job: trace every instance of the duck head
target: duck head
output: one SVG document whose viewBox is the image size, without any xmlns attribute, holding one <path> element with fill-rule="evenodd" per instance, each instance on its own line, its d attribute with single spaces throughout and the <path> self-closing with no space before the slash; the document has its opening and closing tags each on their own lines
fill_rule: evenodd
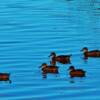
<svg viewBox="0 0 100 100">
<path fill-rule="evenodd" d="M 89 48 L 85 47 L 80 51 L 87 52 L 88 52 L 88 49 Z"/>
<path fill-rule="evenodd" d="M 46 68 L 48 66 L 46 65 L 48 64 L 44 63 L 39 67 Z"/>
<path fill-rule="evenodd" d="M 74 66 L 70 66 L 68 70 L 71 71 L 75 70 Z"/>
<path fill-rule="evenodd" d="M 51 52 L 50 56 L 48 57 L 56 57 L 56 53 L 55 52 Z"/>
</svg>

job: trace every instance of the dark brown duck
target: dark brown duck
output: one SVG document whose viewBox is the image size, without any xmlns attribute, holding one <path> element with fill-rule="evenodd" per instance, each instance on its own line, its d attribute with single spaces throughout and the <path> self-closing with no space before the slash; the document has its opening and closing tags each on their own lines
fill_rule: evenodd
<svg viewBox="0 0 100 100">
<path fill-rule="evenodd" d="M 85 71 L 81 69 L 75 69 L 74 66 L 70 66 L 69 69 L 70 73 L 69 71 L 69 74 L 71 78 L 76 77 L 85 77 Z"/>
<path fill-rule="evenodd" d="M 84 51 L 83 52 L 85 58 L 92 57 L 100 57 L 100 50 L 96 50 L 88 51 L 88 49 L 89 48 L 85 47 L 80 51 Z"/>
<path fill-rule="evenodd" d="M 71 63 L 70 58 L 71 55 L 62 55 L 56 56 L 56 53 L 54 52 L 53 51 L 50 55 L 51 59 L 51 63 L 50 61 L 51 65 L 56 65 L 56 62 L 63 63 L 61 64 L 66 64 Z"/>
<path fill-rule="evenodd" d="M 0 81 L 9 81 L 11 84 L 10 75 L 9 73 L 8 73 L 0 73 Z"/>
<path fill-rule="evenodd" d="M 42 66 L 42 70 L 43 74 L 50 73 L 58 73 L 58 67 L 56 66 L 48 65 L 45 63 L 43 63 Z"/>
</svg>

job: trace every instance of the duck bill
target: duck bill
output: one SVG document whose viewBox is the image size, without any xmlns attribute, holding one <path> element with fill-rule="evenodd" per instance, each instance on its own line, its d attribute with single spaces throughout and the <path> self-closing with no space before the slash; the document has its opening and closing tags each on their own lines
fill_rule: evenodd
<svg viewBox="0 0 100 100">
<path fill-rule="evenodd" d="M 71 68 L 66 69 L 69 71 L 70 69 Z"/>
<path fill-rule="evenodd" d="M 40 69 L 42 66 L 39 66 Z"/>
<path fill-rule="evenodd" d="M 52 55 L 51 54 L 47 57 L 51 57 Z"/>
<path fill-rule="evenodd" d="M 79 51 L 84 51 L 84 49 L 82 49 Z"/>
</svg>

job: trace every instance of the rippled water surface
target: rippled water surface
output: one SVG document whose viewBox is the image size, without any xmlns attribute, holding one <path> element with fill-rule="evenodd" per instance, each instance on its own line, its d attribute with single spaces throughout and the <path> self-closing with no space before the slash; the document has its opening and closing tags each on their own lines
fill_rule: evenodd
<svg viewBox="0 0 100 100">
<path fill-rule="evenodd" d="M 0 72 L 3 73 L 3 72 L 10 73 L 10 78 L 12 83 L 0 81 L 0 100 L 100 100 L 100 58 L 90 58 L 86 61 L 83 60 L 83 56 L 81 50 L 86 45 L 90 50 L 95 49 L 100 49 L 100 0 L 0 0 Z M 63 54 L 72 54 L 71 60 L 72 64 L 77 68 L 81 68 L 85 70 L 87 74 L 85 78 L 79 79 L 81 78 L 76 78 L 72 81 L 69 77 L 68 69 L 71 64 L 64 65 L 57 63 L 59 67 L 59 74 L 57 75 L 48 74 L 46 79 L 44 79 L 41 73 L 40 65 L 45 62 L 49 64 L 50 58 L 48 57 L 52 51 L 55 51 L 58 55 Z"/>
</svg>

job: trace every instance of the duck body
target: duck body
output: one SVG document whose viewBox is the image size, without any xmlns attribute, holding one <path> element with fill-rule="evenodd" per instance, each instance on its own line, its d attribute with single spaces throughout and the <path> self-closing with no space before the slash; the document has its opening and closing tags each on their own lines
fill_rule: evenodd
<svg viewBox="0 0 100 100">
<path fill-rule="evenodd" d="M 43 65 L 42 63 L 42 70 L 43 74 L 50 73 L 56 73 L 57 75 L 58 71 L 58 67 L 56 66 L 48 65 L 44 63 Z"/>
<path fill-rule="evenodd" d="M 96 50 L 88 51 L 88 48 L 86 47 L 85 46 L 82 50 L 85 58 L 92 57 L 100 57 L 100 50 Z"/>
<path fill-rule="evenodd" d="M 10 79 L 10 74 L 8 73 L 0 73 L 0 81 L 7 81 L 11 82 Z"/>
<path fill-rule="evenodd" d="M 45 70 L 45 68 L 42 69 L 44 73 L 44 71 L 47 73 L 58 73 L 58 67 L 56 67 L 48 66 Z"/>
<path fill-rule="evenodd" d="M 84 56 L 87 57 L 100 57 L 100 51 L 98 50 L 94 50 L 92 51 L 84 52 Z"/>
<path fill-rule="evenodd" d="M 64 64 L 70 63 L 70 56 L 69 55 L 65 56 L 67 55 L 59 55 L 61 56 L 57 56 L 56 59 L 57 62 Z"/>
<path fill-rule="evenodd" d="M 64 64 L 68 64 L 71 63 L 70 58 L 71 55 L 63 55 L 55 56 L 57 55 L 53 52 L 52 54 L 51 52 L 51 65 L 56 65 L 56 61 L 57 62 Z"/>
<path fill-rule="evenodd" d="M 71 71 L 70 74 L 71 77 L 85 77 L 85 72 L 83 70 L 77 69 L 78 70 Z"/>
<path fill-rule="evenodd" d="M 86 73 L 84 70 L 80 69 L 76 69 L 72 66 L 68 69 L 70 70 L 69 74 L 71 78 L 76 77 L 85 77 L 85 73 Z"/>
</svg>

